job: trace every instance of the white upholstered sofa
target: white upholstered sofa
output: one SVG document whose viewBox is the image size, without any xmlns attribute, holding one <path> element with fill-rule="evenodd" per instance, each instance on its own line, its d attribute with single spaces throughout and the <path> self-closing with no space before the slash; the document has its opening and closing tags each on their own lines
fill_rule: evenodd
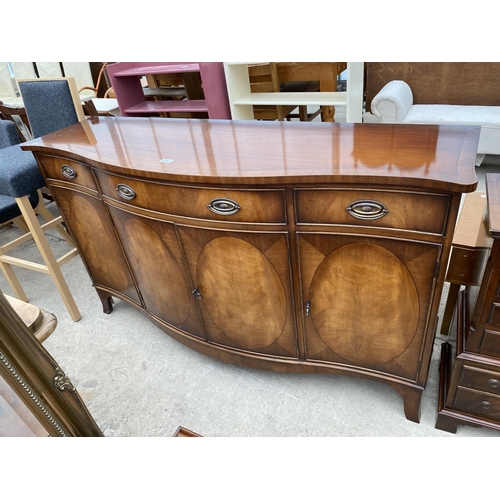
<svg viewBox="0 0 500 500">
<path fill-rule="evenodd" d="M 400 80 L 394 80 L 387 83 L 373 99 L 371 105 L 371 113 L 364 113 L 363 122 L 422 124 L 458 125 L 480 125 L 481 129 L 476 165 L 480 164 L 486 154 L 500 155 L 500 106 L 449 105 L 431 104 L 413 104 L 413 94 L 408 84 Z"/>
</svg>

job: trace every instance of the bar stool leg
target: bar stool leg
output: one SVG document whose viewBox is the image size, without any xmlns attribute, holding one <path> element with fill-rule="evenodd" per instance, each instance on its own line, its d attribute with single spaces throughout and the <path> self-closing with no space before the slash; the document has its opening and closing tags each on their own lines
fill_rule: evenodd
<svg viewBox="0 0 500 500">
<path fill-rule="evenodd" d="M 48 273 L 51 275 L 71 317 L 75 321 L 81 320 L 81 315 L 57 262 L 49 245 L 45 235 L 32 208 L 27 196 L 15 199 L 21 211 L 25 221 L 29 228 L 35 242 L 48 269 Z"/>
<path fill-rule="evenodd" d="M 0 270 L 2 271 L 8 283 L 12 289 L 14 293 L 16 298 L 24 302 L 28 302 L 29 300 L 13 270 L 11 265 L 0 260 Z M 5 254 L 0 246 L 0 259 Z"/>
</svg>

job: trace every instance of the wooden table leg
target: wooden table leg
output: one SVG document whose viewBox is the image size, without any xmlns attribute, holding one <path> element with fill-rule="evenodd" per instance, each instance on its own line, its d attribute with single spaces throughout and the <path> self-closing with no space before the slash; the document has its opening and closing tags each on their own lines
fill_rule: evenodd
<svg viewBox="0 0 500 500">
<path fill-rule="evenodd" d="M 440 375 L 439 382 L 438 407 L 438 416 L 436 421 L 435 428 L 444 431 L 456 434 L 458 422 L 451 417 L 443 414 L 444 409 L 449 386 L 449 381 L 452 374 L 451 364 L 452 348 L 448 342 L 444 342 L 441 346 L 441 352 L 439 370 Z"/>
<path fill-rule="evenodd" d="M 113 310 L 113 299 L 111 295 L 105 291 L 104 290 L 96 289 L 96 291 L 98 295 L 101 302 L 103 308 L 103 312 L 106 314 L 110 314 Z"/>
<path fill-rule="evenodd" d="M 333 64 L 337 63 L 323 63 L 321 72 L 320 77 L 320 92 L 337 92 L 337 71 L 334 70 Z M 322 122 L 335 122 L 334 116 L 335 114 L 335 106 L 322 106 Z"/>
<path fill-rule="evenodd" d="M 399 391 L 403 399 L 404 407 L 404 412 L 407 419 L 416 423 L 420 423 L 420 408 L 423 389 L 410 387 L 403 387 L 402 385 Z"/>
<path fill-rule="evenodd" d="M 457 302 L 458 294 L 460 289 L 460 285 L 451 283 L 449 289 L 446 303 L 441 328 L 440 335 L 448 335 L 456 306 Z"/>
<path fill-rule="evenodd" d="M 322 122 L 335 122 L 334 116 L 335 114 L 335 107 L 333 106 L 322 106 L 322 112 L 321 114 L 322 118 Z"/>
</svg>

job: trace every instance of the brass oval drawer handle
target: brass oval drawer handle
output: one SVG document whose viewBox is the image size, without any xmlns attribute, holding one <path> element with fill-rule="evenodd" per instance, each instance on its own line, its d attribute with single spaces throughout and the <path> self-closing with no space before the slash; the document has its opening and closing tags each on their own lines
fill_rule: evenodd
<svg viewBox="0 0 500 500">
<path fill-rule="evenodd" d="M 62 175 L 69 179 L 73 179 L 76 178 L 77 174 L 75 170 L 71 167 L 68 165 L 62 165 L 60 170 L 61 170 Z"/>
<path fill-rule="evenodd" d="M 130 187 L 125 184 L 118 184 L 116 187 L 116 191 L 119 196 L 126 200 L 131 200 L 135 198 L 136 194 L 134 190 Z"/>
<path fill-rule="evenodd" d="M 500 380 L 496 379 L 489 379 L 488 381 L 488 385 L 493 388 L 496 388 L 500 386 Z"/>
<path fill-rule="evenodd" d="M 226 215 L 224 216 L 232 215 L 238 212 L 241 208 L 238 203 L 230 199 L 224 198 L 216 198 L 211 200 L 207 207 L 211 211 L 219 215 Z"/>
<path fill-rule="evenodd" d="M 356 218 L 366 220 L 372 220 L 380 218 L 384 216 L 388 213 L 387 207 L 383 204 L 377 201 L 369 200 L 358 200 L 351 203 L 346 209 L 349 214 Z"/>
<path fill-rule="evenodd" d="M 492 405 L 493 404 L 488 401 L 482 401 L 481 403 L 481 407 L 486 410 L 491 408 Z"/>
</svg>

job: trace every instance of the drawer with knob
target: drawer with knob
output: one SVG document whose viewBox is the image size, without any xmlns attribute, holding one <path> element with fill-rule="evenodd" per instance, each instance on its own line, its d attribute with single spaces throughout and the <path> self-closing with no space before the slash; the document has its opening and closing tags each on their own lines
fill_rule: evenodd
<svg viewBox="0 0 500 500">
<path fill-rule="evenodd" d="M 83 163 L 60 157 L 45 155 L 38 155 L 38 159 L 42 163 L 44 171 L 50 183 L 51 179 L 68 182 L 72 183 L 76 185 L 85 187 L 97 192 L 97 188 L 89 166 Z"/>
<path fill-rule="evenodd" d="M 341 189 L 295 189 L 295 196 L 296 215 L 298 224 L 330 224 L 353 225 L 400 229 L 438 234 L 444 234 L 450 200 L 448 195 L 418 193 L 414 192 L 393 192 L 355 189 L 351 190 Z"/>
<path fill-rule="evenodd" d="M 470 366 L 464 365 L 461 374 L 459 384 L 465 388 L 470 388 L 485 391 L 500 396 L 500 372 L 490 371 Z"/>
<path fill-rule="evenodd" d="M 170 215 L 199 219 L 244 223 L 271 224 L 286 224 L 284 196 L 284 191 L 280 189 L 260 190 L 245 190 L 201 188 L 132 179 L 95 171 L 104 196 L 129 205 Z"/>
<path fill-rule="evenodd" d="M 500 417 L 500 396 L 497 396 L 488 392 L 477 391 L 472 389 L 458 388 L 455 394 L 453 405 L 457 409 L 479 415 L 498 420 Z"/>
</svg>

